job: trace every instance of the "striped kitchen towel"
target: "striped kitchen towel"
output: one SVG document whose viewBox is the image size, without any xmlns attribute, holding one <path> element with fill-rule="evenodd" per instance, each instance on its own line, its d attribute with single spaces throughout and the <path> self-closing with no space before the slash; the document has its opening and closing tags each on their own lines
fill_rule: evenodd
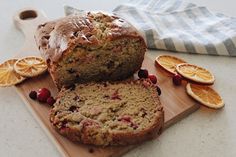
<svg viewBox="0 0 236 157">
<path fill-rule="evenodd" d="M 148 48 L 153 49 L 165 50 L 177 52 L 181 52 L 197 54 L 222 55 L 231 56 L 236 56 L 236 18 L 229 17 L 222 14 L 210 12 L 206 7 L 198 6 L 194 4 L 184 2 L 180 0 L 130 0 L 125 4 L 119 5 L 112 11 L 117 15 L 122 17 L 134 25 L 139 31 L 141 35 L 145 38 Z M 70 7 L 65 7 L 65 12 L 70 15 L 74 10 Z"/>
</svg>

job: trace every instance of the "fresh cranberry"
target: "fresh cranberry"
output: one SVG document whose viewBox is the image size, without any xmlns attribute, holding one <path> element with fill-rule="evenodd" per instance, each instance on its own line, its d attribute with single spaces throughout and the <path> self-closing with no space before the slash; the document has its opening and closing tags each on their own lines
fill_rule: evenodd
<svg viewBox="0 0 236 157">
<path fill-rule="evenodd" d="M 155 84 L 157 83 L 157 77 L 154 75 L 149 75 L 148 77 L 154 85 Z"/>
<path fill-rule="evenodd" d="M 157 87 L 156 85 L 156 89 L 159 96 L 161 95 L 161 90 L 158 85 Z"/>
<path fill-rule="evenodd" d="M 173 78 L 173 84 L 177 86 L 180 86 L 182 82 L 182 76 L 178 74 L 176 74 Z"/>
<path fill-rule="evenodd" d="M 36 91 L 32 91 L 29 93 L 29 97 L 34 100 L 38 99 L 37 98 L 37 92 Z"/>
<path fill-rule="evenodd" d="M 144 69 L 140 69 L 138 73 L 139 78 L 148 78 L 148 70 Z"/>
<path fill-rule="evenodd" d="M 49 97 L 48 99 L 47 97 L 47 104 L 52 106 L 56 101 L 53 97 Z"/>
<path fill-rule="evenodd" d="M 40 88 L 42 89 L 39 89 L 37 94 L 37 98 L 39 102 L 47 102 L 47 100 L 51 95 L 50 91 L 49 90 L 45 88 Z"/>
</svg>

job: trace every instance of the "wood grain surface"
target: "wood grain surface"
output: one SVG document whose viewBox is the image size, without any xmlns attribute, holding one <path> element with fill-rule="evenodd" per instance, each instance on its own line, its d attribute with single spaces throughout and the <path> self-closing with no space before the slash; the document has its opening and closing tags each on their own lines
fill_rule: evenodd
<svg viewBox="0 0 236 157">
<path fill-rule="evenodd" d="M 53 96 L 56 96 L 57 90 L 52 81 L 51 76 L 47 73 L 35 78 L 28 79 L 22 83 L 16 86 L 17 91 L 26 105 L 40 125 L 44 130 L 48 136 L 53 142 L 63 156 L 68 157 L 116 157 L 120 156 L 129 150 L 136 147 L 136 145 L 127 146 L 123 147 L 106 147 L 106 148 L 90 146 L 72 142 L 63 137 L 56 132 L 51 125 L 49 121 L 49 117 L 50 107 L 32 100 L 28 96 L 29 92 L 40 88 L 45 87 L 51 90 Z M 159 68 L 155 66 L 154 61 L 146 56 L 142 67 L 148 69 L 150 73 L 157 75 L 159 85 L 162 91 L 162 95 L 160 97 L 162 103 L 164 107 L 165 115 L 165 129 L 171 125 L 182 119 L 199 108 L 199 104 L 187 96 L 185 89 L 186 82 L 183 83 L 183 85 L 178 87 L 173 85 L 170 75 L 169 75 Z M 48 20 L 44 14 L 40 11 L 34 8 L 24 8 L 16 13 L 14 17 L 14 21 L 17 27 L 24 33 L 25 37 L 25 42 L 22 48 L 16 55 L 18 58 L 26 56 L 30 56 L 34 55 L 39 56 L 40 54 L 35 44 L 34 37 L 34 33 L 38 25 Z"/>
</svg>

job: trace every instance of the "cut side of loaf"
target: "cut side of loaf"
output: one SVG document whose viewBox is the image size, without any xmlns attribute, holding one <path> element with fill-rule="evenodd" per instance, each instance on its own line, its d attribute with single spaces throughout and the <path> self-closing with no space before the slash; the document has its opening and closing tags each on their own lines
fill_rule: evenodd
<svg viewBox="0 0 236 157">
<path fill-rule="evenodd" d="M 100 12 L 89 12 L 78 15 L 71 15 L 54 21 L 48 22 L 39 26 L 35 36 L 36 42 L 43 56 L 47 61 L 49 71 L 57 87 L 60 88 L 64 85 L 68 85 L 77 82 L 82 83 L 92 81 L 121 80 L 130 76 L 141 67 L 144 56 L 146 50 L 146 46 L 143 38 L 138 34 L 136 29 L 124 20 L 118 17 Z"/>
<path fill-rule="evenodd" d="M 63 88 L 59 93 L 56 103 L 55 103 L 50 115 L 50 120 L 52 124 L 60 134 L 74 141 L 77 141 L 82 143 L 102 146 L 136 144 L 156 137 L 161 133 L 164 123 L 164 112 L 156 90 L 156 86 L 151 83 L 150 80 L 138 80 L 134 81 L 125 81 L 113 83 L 106 82 L 96 83 L 78 84 L 67 89 Z"/>
</svg>

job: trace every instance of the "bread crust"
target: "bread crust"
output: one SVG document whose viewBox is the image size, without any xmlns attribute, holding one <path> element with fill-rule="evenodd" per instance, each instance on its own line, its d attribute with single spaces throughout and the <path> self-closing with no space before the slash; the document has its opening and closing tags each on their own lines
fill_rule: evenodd
<svg viewBox="0 0 236 157">
<path fill-rule="evenodd" d="M 144 48 L 147 48 L 144 39 L 140 35 L 136 29 L 129 23 L 123 19 L 114 15 L 109 14 L 101 12 L 95 13 L 89 12 L 84 14 L 84 16 L 78 15 L 70 15 L 66 17 L 44 23 L 38 26 L 35 36 L 36 43 L 42 55 L 46 60 L 50 59 L 50 62 L 56 62 L 62 57 L 64 53 L 71 50 L 80 44 L 84 46 L 100 46 L 107 42 L 123 38 L 137 38 L 141 40 Z M 98 31 L 100 31 L 94 24 L 95 19 L 98 19 L 101 18 L 101 23 L 107 23 L 106 28 L 110 30 L 102 40 L 98 35 Z"/>
</svg>

